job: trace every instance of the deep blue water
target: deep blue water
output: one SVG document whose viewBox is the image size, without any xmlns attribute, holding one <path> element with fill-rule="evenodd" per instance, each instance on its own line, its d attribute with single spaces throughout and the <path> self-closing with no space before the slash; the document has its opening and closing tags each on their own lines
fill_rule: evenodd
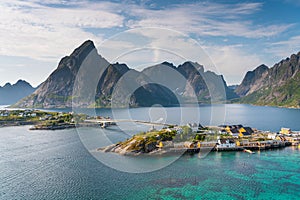
<svg viewBox="0 0 300 200">
<path fill-rule="evenodd" d="M 130 173 L 124 172 L 131 162 L 135 164 L 136 172 L 140 172 L 146 168 L 153 169 L 169 162 L 168 158 L 161 157 L 155 158 L 134 158 L 121 156 L 101 157 L 103 155 L 92 150 L 103 145 L 108 141 L 114 142 L 124 139 L 135 132 L 135 129 L 145 129 L 149 127 L 141 126 L 131 126 L 132 124 L 121 125 L 122 132 L 116 128 L 103 131 L 95 128 L 87 128 L 57 131 L 28 131 L 29 126 L 21 127 L 8 127 L 0 129 L 0 199 L 300 199 L 300 150 L 293 147 L 270 151 L 262 151 L 252 155 L 241 152 L 220 152 L 210 153 L 200 158 L 196 155 L 192 156 L 187 155 L 176 159 L 167 166 L 157 170 L 146 173 Z M 260 107 L 244 105 L 218 105 L 217 113 L 226 110 L 225 123 L 238 123 L 252 126 L 260 129 L 277 130 L 282 126 L 290 127 L 295 130 L 300 130 L 299 120 L 300 110 L 265 107 Z M 162 110 L 150 110 L 146 108 L 138 108 L 129 110 L 130 115 L 134 118 L 150 118 L 154 120 L 158 117 L 163 115 Z M 200 118 L 203 124 L 211 124 L 209 113 L 212 108 L 204 106 L 200 108 Z M 167 108 L 167 121 L 176 123 L 177 115 L 180 111 L 176 108 Z M 126 109 L 116 110 L 114 116 L 123 117 L 128 113 Z M 105 115 L 113 115 L 109 109 L 101 109 L 96 112 Z M 187 112 L 192 112 L 195 108 L 186 108 Z M 186 118 L 194 119 L 192 114 Z M 116 169 L 106 166 L 112 164 Z M 92 109 L 84 111 L 93 113 Z M 103 141 L 104 135 L 107 141 Z"/>
<path fill-rule="evenodd" d="M 223 104 L 219 105 L 205 105 L 198 107 L 188 107 L 150 108 L 116 109 L 113 110 L 109 109 L 79 109 L 78 112 L 83 112 L 92 115 L 110 116 L 116 119 L 130 118 L 135 119 L 141 119 L 154 121 L 160 118 L 164 118 L 164 121 L 176 124 L 184 124 L 192 122 L 198 122 L 205 125 L 235 124 L 242 124 L 245 126 L 249 126 L 257 128 L 261 130 L 279 131 L 281 127 L 288 127 L 294 130 L 300 130 L 300 109 L 294 109 L 265 106 L 256 106 L 240 104 Z M 70 111 L 73 109 L 62 109 L 62 111 Z"/>
</svg>

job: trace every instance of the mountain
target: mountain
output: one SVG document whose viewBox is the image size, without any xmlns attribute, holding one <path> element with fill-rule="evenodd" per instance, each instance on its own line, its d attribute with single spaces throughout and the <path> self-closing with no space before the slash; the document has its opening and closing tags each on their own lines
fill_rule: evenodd
<svg viewBox="0 0 300 200">
<path fill-rule="evenodd" d="M 252 93 L 257 90 L 261 88 L 267 83 L 264 83 L 268 80 L 266 78 L 268 75 L 268 71 L 269 69 L 265 64 L 258 66 L 255 70 L 247 72 L 242 82 L 235 90 L 236 94 L 237 94 L 240 96 L 245 96 Z"/>
<path fill-rule="evenodd" d="M 61 59 L 56 70 L 43 82 L 35 92 L 18 102 L 13 106 L 18 107 L 38 107 L 42 108 L 77 107 L 91 107 L 89 106 L 104 107 L 111 106 L 115 107 L 138 106 L 151 106 L 155 104 L 159 104 L 165 106 L 177 105 L 181 102 L 204 102 L 204 103 L 225 101 L 226 97 L 233 98 L 237 96 L 228 88 L 222 76 L 209 71 L 204 72 L 204 67 L 196 63 L 190 62 L 186 62 L 177 67 L 170 63 L 166 62 L 146 68 L 140 72 L 130 68 L 125 64 L 116 63 L 112 64 L 99 55 L 92 41 L 88 40 L 75 50 L 68 56 Z"/>
<path fill-rule="evenodd" d="M 271 68 L 264 65 L 259 66 L 254 70 L 247 73 L 241 84 L 236 88 L 235 92 L 241 97 L 240 102 L 243 103 L 248 103 L 260 105 L 285 106 L 286 107 L 300 107 L 300 51 L 298 54 L 294 54 L 276 64 Z"/>
<path fill-rule="evenodd" d="M 0 104 L 3 105 L 10 105 L 15 103 L 19 100 L 34 92 L 35 88 L 34 88 L 27 82 L 23 80 L 20 80 L 15 83 L 16 84 L 11 85 L 10 83 L 6 83 L 3 87 L 0 87 Z"/>
<path fill-rule="evenodd" d="M 101 107 L 110 106 L 112 99 L 116 106 L 126 106 L 126 104 L 132 106 L 150 106 L 152 102 L 163 105 L 170 105 L 179 104 L 172 92 L 165 88 L 156 84 L 152 84 L 144 78 L 136 78 L 141 77 L 141 73 L 128 68 L 125 64 L 118 64 L 120 63 L 111 64 L 98 54 L 96 49 L 92 41 L 88 40 L 75 50 L 68 56 L 61 59 L 56 70 L 41 84 L 37 90 L 25 98 L 15 104 L 14 107 L 62 108 L 63 107 L 82 107 L 97 106 Z M 123 77 L 125 73 L 134 77 L 127 80 Z M 129 86 L 139 86 L 129 93 Z M 123 82 L 123 84 L 117 84 Z"/>
<path fill-rule="evenodd" d="M 228 99 L 236 98 L 237 96 L 233 91 L 229 89 L 222 75 L 218 75 L 213 72 L 209 71 L 205 71 L 203 66 L 195 62 L 187 61 L 177 67 L 170 63 L 166 62 L 150 67 L 144 69 L 142 72 L 156 82 L 162 84 L 160 85 L 165 85 L 169 88 L 176 94 L 178 98 L 185 102 L 193 102 L 197 101 L 201 103 L 214 103 L 226 101 Z"/>
</svg>

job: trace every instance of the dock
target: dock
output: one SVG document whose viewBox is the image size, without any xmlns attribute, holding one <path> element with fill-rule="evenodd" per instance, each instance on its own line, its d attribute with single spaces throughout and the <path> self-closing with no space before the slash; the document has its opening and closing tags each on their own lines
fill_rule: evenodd
<svg viewBox="0 0 300 200">
<path fill-rule="evenodd" d="M 90 123 L 94 123 L 99 124 L 102 128 L 106 128 L 110 126 L 116 125 L 117 123 L 128 122 L 142 124 L 152 126 L 176 126 L 178 125 L 164 123 L 154 122 L 138 120 L 122 119 L 93 119 L 89 120 L 85 120 L 85 122 Z"/>
</svg>

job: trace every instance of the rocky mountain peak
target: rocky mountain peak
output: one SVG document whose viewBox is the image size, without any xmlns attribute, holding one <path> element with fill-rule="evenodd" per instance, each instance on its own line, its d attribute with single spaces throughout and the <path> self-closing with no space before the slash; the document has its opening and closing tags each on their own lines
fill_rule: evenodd
<svg viewBox="0 0 300 200">
<path fill-rule="evenodd" d="M 166 61 L 162 62 L 164 63 L 160 63 L 163 65 L 168 66 L 172 68 L 177 68 L 173 65 L 174 64 Z"/>
<path fill-rule="evenodd" d="M 22 79 L 18 80 L 14 85 L 15 85 L 18 86 L 16 85 L 21 86 L 27 86 L 32 87 L 29 83 L 24 80 L 20 80 Z"/>
<path fill-rule="evenodd" d="M 200 74 L 204 73 L 204 69 L 203 65 L 201 65 L 196 62 L 187 61 L 185 62 L 181 65 L 178 66 L 178 68 L 188 69 L 191 70 L 195 71 L 195 73 L 199 74 L 200 72 Z"/>
<path fill-rule="evenodd" d="M 264 81 L 263 77 L 266 77 L 266 73 L 267 73 L 269 69 L 267 65 L 262 64 L 252 71 L 248 71 L 245 76 L 241 84 L 236 88 L 235 92 L 240 96 L 244 96 L 252 92 L 251 89 L 251 88 L 255 88 L 255 89 L 263 85 L 262 82 L 258 83 L 257 80 L 261 80 Z"/>
<path fill-rule="evenodd" d="M 260 72 L 264 72 L 268 70 L 270 68 L 264 64 L 262 64 L 259 66 L 254 70 L 253 71 L 257 73 Z"/>
<path fill-rule="evenodd" d="M 80 66 L 84 60 L 88 55 L 91 51 L 96 49 L 94 44 L 91 40 L 87 40 L 81 45 L 77 48 L 68 56 L 63 57 L 59 63 L 58 68 L 59 69 L 64 68 L 68 68 L 74 73 L 76 73 L 80 67 Z"/>
<path fill-rule="evenodd" d="M 19 80 L 14 84 L 7 83 L 2 87 L 0 87 L 0 104 L 6 105 L 10 105 L 15 103 L 19 100 L 35 91 L 34 90 L 36 89 L 34 88 L 27 82 L 23 80 Z"/>
<path fill-rule="evenodd" d="M 3 88 L 7 88 L 12 86 L 11 83 L 6 83 L 3 87 Z"/>
<path fill-rule="evenodd" d="M 93 42 L 94 41 L 88 40 L 86 41 L 77 48 L 75 49 L 71 55 L 72 56 L 77 57 L 82 55 L 80 54 L 83 54 L 87 52 L 89 52 L 94 49 L 95 49 L 95 46 Z"/>
<path fill-rule="evenodd" d="M 274 105 L 285 106 L 300 107 L 300 100 L 299 102 L 300 94 L 300 87 L 299 83 L 300 77 L 300 51 L 296 54 L 292 54 L 289 58 L 282 60 L 271 68 L 268 69 L 264 66 L 256 69 L 256 70 L 247 73 L 241 85 L 236 89 L 236 93 L 243 97 L 240 102 L 246 103 L 250 103 L 264 105 Z"/>
</svg>

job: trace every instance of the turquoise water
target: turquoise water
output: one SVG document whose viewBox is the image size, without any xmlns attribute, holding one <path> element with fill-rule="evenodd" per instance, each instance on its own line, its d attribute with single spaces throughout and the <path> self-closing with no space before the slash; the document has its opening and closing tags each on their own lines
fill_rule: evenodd
<svg viewBox="0 0 300 200">
<path fill-rule="evenodd" d="M 210 153 L 202 159 L 197 155 L 185 155 L 162 169 L 147 173 L 128 173 L 116 170 L 107 166 L 92 156 L 92 149 L 86 150 L 76 130 L 48 131 L 29 131 L 28 127 L 8 127 L 0 129 L 0 199 L 300 199 L 300 150 L 293 147 L 269 151 L 262 151 L 252 155 L 241 152 L 218 152 Z M 230 121 L 241 119 L 243 124 L 248 123 L 256 123 L 260 126 L 276 130 L 282 126 L 279 124 L 280 116 L 291 116 L 290 120 L 286 119 L 280 119 L 295 129 L 299 130 L 299 110 L 287 109 L 280 109 L 268 107 L 257 107 L 245 106 L 246 113 L 238 110 L 235 105 L 231 108 L 226 108 L 228 113 L 244 113 L 244 117 L 240 114 L 236 114 L 225 118 Z M 85 133 L 86 138 L 92 140 L 94 147 L 101 146 L 101 141 L 96 141 L 99 130 L 91 128 L 89 129 L 81 129 L 81 133 Z M 117 130 L 106 130 L 111 141 L 116 141 L 128 137 Z M 146 158 L 144 164 L 154 165 L 168 158 Z M 142 109 L 134 109 L 129 112 L 146 117 Z M 255 113 L 257 108 L 265 115 L 254 118 L 251 114 Z M 109 115 L 110 111 L 106 109 L 97 111 Z M 263 123 L 261 119 L 270 120 L 277 123 Z M 176 112 L 176 108 L 169 108 L 171 112 Z M 246 119 L 246 115 L 252 117 L 251 119 Z M 124 160 L 134 159 L 125 157 Z"/>
</svg>

